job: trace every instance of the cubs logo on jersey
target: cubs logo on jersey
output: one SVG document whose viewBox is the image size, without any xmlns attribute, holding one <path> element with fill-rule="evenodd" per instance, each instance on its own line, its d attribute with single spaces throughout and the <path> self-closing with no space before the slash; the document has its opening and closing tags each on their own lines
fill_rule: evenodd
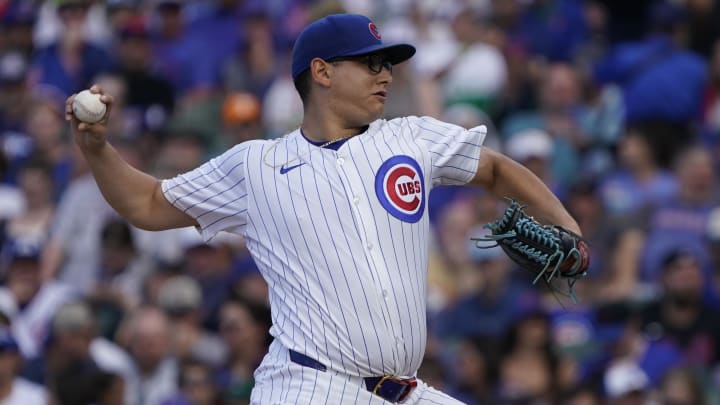
<svg viewBox="0 0 720 405">
<path fill-rule="evenodd" d="M 375 190 L 380 203 L 392 216 L 405 222 L 414 223 L 420 220 L 424 212 L 425 204 L 425 186 L 423 174 L 419 165 L 411 156 L 399 155 L 386 160 L 380 167 L 375 177 Z"/>
</svg>

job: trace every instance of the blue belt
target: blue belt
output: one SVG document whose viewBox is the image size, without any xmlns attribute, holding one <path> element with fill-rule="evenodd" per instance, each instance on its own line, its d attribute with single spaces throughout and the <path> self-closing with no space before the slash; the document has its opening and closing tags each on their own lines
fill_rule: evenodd
<svg viewBox="0 0 720 405">
<path fill-rule="evenodd" d="M 363 379 L 367 390 L 389 402 L 398 403 L 403 402 L 410 394 L 417 385 L 416 378 L 400 379 L 388 375 L 376 377 L 368 377 Z M 301 353 L 289 349 L 289 351 L 291 361 L 302 366 L 312 368 L 324 372 L 328 369 L 324 364 Z"/>
</svg>

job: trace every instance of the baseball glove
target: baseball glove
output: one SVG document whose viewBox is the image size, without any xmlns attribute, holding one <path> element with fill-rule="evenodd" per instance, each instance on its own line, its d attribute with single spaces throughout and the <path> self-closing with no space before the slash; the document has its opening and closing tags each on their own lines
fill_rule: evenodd
<svg viewBox="0 0 720 405">
<path fill-rule="evenodd" d="M 531 271 L 535 276 L 533 284 L 543 279 L 554 292 L 559 292 L 568 296 L 575 302 L 577 302 L 573 287 L 577 279 L 586 275 L 589 262 L 589 250 L 585 241 L 578 235 L 560 226 L 542 225 L 524 212 L 525 207 L 512 199 L 510 205 L 499 219 L 483 226 L 490 230 L 491 234 L 481 238 L 472 238 L 478 248 L 485 248 L 500 246 L 510 258 L 522 268 Z M 553 286 L 551 282 L 558 278 L 567 281 L 568 285 L 567 291 L 563 291 Z M 497 244 L 488 246 L 480 242 L 493 241 Z"/>
</svg>

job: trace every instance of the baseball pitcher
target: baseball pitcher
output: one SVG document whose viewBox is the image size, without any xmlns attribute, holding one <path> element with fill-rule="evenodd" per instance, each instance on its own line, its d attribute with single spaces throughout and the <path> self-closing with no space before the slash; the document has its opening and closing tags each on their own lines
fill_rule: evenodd
<svg viewBox="0 0 720 405">
<path fill-rule="evenodd" d="M 292 75 L 304 105 L 304 118 L 301 127 L 279 139 L 248 141 L 235 146 L 192 171 L 161 181 L 127 165 L 106 140 L 106 119 L 94 124 L 80 122 L 72 113 L 73 96 L 67 100 L 67 114 L 75 137 L 107 201 L 132 224 L 150 231 L 194 225 L 207 241 L 221 230 L 242 234 L 269 287 L 274 341 L 256 373 L 252 404 L 460 404 L 457 400 L 429 386 L 416 377 L 426 346 L 426 283 L 430 234 L 427 203 L 431 188 L 441 185 L 474 185 L 523 203 L 530 214 L 579 240 L 579 227 L 554 195 L 528 169 L 483 145 L 485 126 L 467 129 L 431 118 L 413 116 L 389 120 L 382 119 L 387 96 L 393 82 L 392 67 L 412 57 L 416 49 L 408 44 L 384 44 L 378 27 L 364 15 L 330 15 L 311 24 L 299 35 L 292 52 Z M 587 250 L 577 249 L 565 255 L 552 256 L 563 264 L 545 266 L 580 274 L 587 265 Z M 92 89 L 111 109 L 112 97 L 96 86 Z"/>
</svg>

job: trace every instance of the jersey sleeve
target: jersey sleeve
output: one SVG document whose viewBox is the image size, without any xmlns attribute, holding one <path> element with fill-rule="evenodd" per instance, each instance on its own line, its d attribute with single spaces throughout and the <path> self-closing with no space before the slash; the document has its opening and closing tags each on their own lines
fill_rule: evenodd
<svg viewBox="0 0 720 405">
<path fill-rule="evenodd" d="M 200 227 L 200 231 L 205 241 L 209 241 L 216 234 L 221 231 L 240 233 L 247 220 L 247 196 L 245 163 L 248 147 L 241 144 L 230 149 L 221 155 L 210 160 L 196 169 L 162 181 L 162 190 L 166 199 L 174 206 L 189 215 L 197 221 Z"/>
<path fill-rule="evenodd" d="M 481 147 L 484 141 L 487 130 L 484 125 L 469 129 L 428 117 L 410 117 L 415 140 L 429 155 L 432 165 L 432 186 L 443 185 L 465 185 L 475 177 L 479 163 Z"/>
</svg>

